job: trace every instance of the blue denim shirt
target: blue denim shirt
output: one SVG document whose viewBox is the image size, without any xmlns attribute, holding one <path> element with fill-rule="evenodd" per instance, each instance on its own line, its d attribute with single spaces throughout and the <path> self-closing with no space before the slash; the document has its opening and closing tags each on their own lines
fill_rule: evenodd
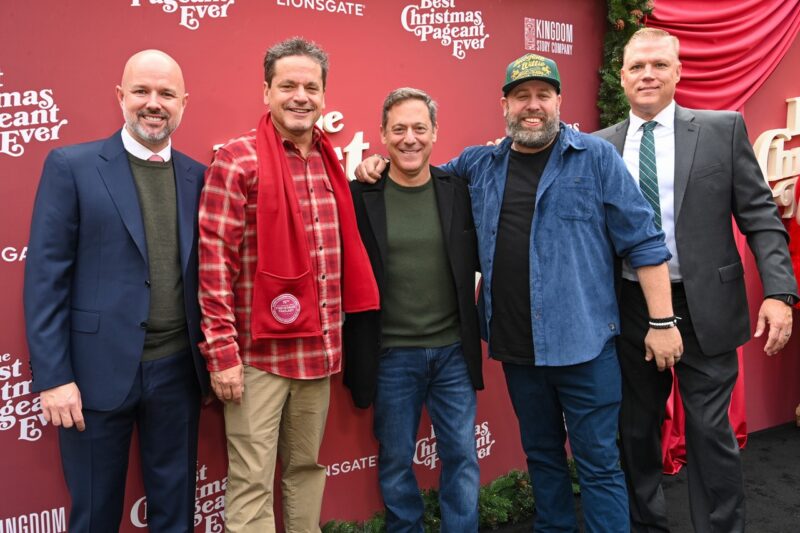
<svg viewBox="0 0 800 533">
<path fill-rule="evenodd" d="M 633 268 L 661 264 L 670 258 L 663 232 L 655 227 L 653 213 L 614 147 L 604 140 L 572 130 L 562 123 L 559 137 L 540 179 L 530 234 L 530 257 L 529 270 L 532 329 L 537 365 L 564 366 L 586 362 L 598 356 L 608 340 L 619 333 L 619 318 L 614 286 L 614 254 L 627 258 Z M 480 261 L 483 277 L 484 321 L 481 325 L 488 333 L 492 314 L 492 276 L 497 232 L 508 169 L 511 138 L 506 138 L 499 146 L 471 146 L 441 168 L 445 171 L 469 180 L 473 213 L 478 239 Z"/>
</svg>

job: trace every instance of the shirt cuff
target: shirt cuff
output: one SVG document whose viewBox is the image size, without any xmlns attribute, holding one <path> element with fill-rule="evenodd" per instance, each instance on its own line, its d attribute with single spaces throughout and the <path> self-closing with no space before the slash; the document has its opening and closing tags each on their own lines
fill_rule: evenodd
<svg viewBox="0 0 800 533">
<path fill-rule="evenodd" d="M 227 343 L 215 343 L 213 346 L 204 341 L 198 344 L 201 353 L 206 360 L 208 371 L 213 372 L 221 371 L 242 364 L 238 351 L 238 346 L 235 341 Z"/>
</svg>

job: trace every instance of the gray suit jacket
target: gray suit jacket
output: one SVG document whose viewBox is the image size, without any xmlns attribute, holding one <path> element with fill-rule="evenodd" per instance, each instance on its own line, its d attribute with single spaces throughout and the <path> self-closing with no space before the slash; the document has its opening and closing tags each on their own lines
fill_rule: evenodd
<svg viewBox="0 0 800 533">
<path fill-rule="evenodd" d="M 788 293 L 796 295 L 797 288 L 787 247 L 788 235 L 780 219 L 771 192 L 762 175 L 748 138 L 742 116 L 737 112 L 696 110 L 676 106 L 675 123 L 675 181 L 674 186 L 675 236 L 681 271 L 692 322 L 703 353 L 710 355 L 732 350 L 748 341 L 751 333 L 742 262 L 734 240 L 733 219 L 745 236 L 757 262 L 765 295 Z M 595 133 L 612 143 L 621 155 L 630 121 L 626 120 Z"/>
</svg>

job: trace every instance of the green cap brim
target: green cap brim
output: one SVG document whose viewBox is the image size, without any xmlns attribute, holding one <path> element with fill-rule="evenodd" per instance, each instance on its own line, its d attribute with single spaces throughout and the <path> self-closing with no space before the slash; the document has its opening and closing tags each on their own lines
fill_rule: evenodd
<svg viewBox="0 0 800 533">
<path fill-rule="evenodd" d="M 519 85 L 528 81 L 536 80 L 545 82 L 551 85 L 555 88 L 557 94 L 560 94 L 560 85 L 561 84 L 550 78 L 537 76 L 522 78 L 506 84 L 502 88 L 504 96 L 505 96 L 514 88 Z"/>
</svg>

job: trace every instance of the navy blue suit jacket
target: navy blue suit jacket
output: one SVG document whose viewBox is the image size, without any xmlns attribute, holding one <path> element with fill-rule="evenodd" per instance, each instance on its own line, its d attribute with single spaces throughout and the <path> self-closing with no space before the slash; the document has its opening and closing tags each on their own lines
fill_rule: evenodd
<svg viewBox="0 0 800 533">
<path fill-rule="evenodd" d="M 119 131 L 107 139 L 54 149 L 46 159 L 34 205 L 24 283 L 25 317 L 34 391 L 41 391 L 74 381 L 80 389 L 83 407 L 96 410 L 111 410 L 120 405 L 130 390 L 141 359 L 150 299 L 149 270 L 144 228 L 137 191 Z M 186 318 L 197 377 L 204 395 L 208 389 L 208 375 L 197 345 L 201 339 L 198 297 L 197 219 L 199 196 L 203 181 L 204 166 L 173 149 L 180 250 Z"/>
</svg>

